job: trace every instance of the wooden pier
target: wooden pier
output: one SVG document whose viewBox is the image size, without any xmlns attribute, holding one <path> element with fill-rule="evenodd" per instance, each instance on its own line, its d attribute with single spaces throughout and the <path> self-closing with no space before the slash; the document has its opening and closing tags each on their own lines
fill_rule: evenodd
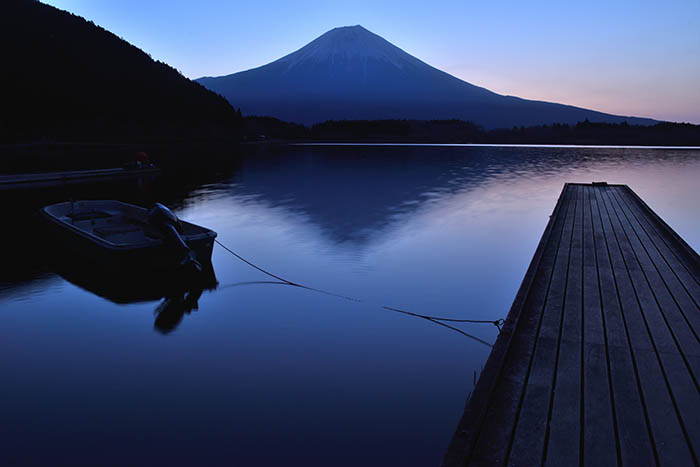
<svg viewBox="0 0 700 467">
<path fill-rule="evenodd" d="M 563 466 L 586 465 L 670 465 L 677 466 L 698 465 L 700 446 L 700 257 L 626 185 L 567 184 L 564 188 L 501 332 L 467 406 L 444 460 L 444 466 L 483 465 Z"/>
<path fill-rule="evenodd" d="M 41 188 L 69 184 L 84 183 L 109 180 L 147 175 L 156 175 L 160 173 L 160 169 L 153 167 L 145 167 L 143 168 L 115 168 L 72 171 L 37 173 L 5 175 L 0 175 L 0 190 L 28 189 Z"/>
</svg>

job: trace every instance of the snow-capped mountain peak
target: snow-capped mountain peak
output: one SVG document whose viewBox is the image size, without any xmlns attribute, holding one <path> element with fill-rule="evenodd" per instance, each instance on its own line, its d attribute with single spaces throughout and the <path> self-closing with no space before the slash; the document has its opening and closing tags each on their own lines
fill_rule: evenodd
<svg viewBox="0 0 700 467">
<path fill-rule="evenodd" d="M 288 69 L 313 63 L 331 62 L 335 64 L 352 62 L 356 60 L 365 61 L 369 59 L 383 61 L 391 64 L 398 68 L 402 69 L 409 64 L 415 66 L 425 65 L 424 63 L 377 35 L 359 25 L 334 28 L 327 32 L 300 49 L 278 60 L 288 65 Z"/>
<path fill-rule="evenodd" d="M 531 101 L 497 94 L 482 87 L 476 86 L 429 65 L 361 26 L 357 25 L 332 29 L 296 51 L 266 65 L 225 76 L 199 78 L 199 83 L 225 97 L 245 114 L 273 116 L 285 120 L 307 124 L 330 120 L 357 119 L 459 119 L 471 121 L 488 128 L 504 128 L 555 123 L 573 124 L 584 120 L 608 122 L 653 123 L 648 120 L 604 114 L 586 109 L 545 102 Z"/>
</svg>

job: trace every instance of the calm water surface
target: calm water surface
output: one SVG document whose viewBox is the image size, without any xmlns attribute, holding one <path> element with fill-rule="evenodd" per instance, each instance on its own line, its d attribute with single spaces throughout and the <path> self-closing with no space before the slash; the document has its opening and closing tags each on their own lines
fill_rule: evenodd
<svg viewBox="0 0 700 467">
<path fill-rule="evenodd" d="M 283 147 L 251 150 L 218 174 L 139 181 L 45 190 L 40 193 L 0 193 L 8 215 L 2 235 L 4 255 L 0 281 L 0 464 L 41 465 L 438 465 L 490 348 L 452 329 L 379 307 L 387 305 L 429 315 L 492 320 L 505 317 L 564 183 L 605 181 L 628 184 L 696 250 L 700 247 L 700 152 L 689 150 L 455 147 Z M 165 335 L 153 326 L 160 300 L 115 304 L 99 286 L 61 277 L 40 252 L 44 241 L 33 213 L 39 206 L 71 198 L 115 198 L 146 205 L 158 199 L 172 206 L 181 218 L 217 230 L 220 241 L 259 265 L 293 281 L 361 299 L 359 303 L 286 285 L 259 283 L 271 279 L 215 247 L 212 261 L 220 286 L 201 295 L 198 310 L 185 314 L 175 330 Z M 460 330 L 492 344 L 498 329 L 490 324 L 458 324 Z"/>
</svg>

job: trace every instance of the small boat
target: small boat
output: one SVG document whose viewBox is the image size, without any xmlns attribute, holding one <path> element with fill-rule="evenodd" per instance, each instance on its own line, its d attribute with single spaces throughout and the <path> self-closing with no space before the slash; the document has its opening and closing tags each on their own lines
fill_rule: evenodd
<svg viewBox="0 0 700 467">
<path fill-rule="evenodd" d="M 152 210 L 114 200 L 86 200 L 64 202 L 43 207 L 40 212 L 53 229 L 57 242 L 53 247 L 64 259 L 68 259 L 71 263 L 88 264 L 98 270 L 131 274 L 144 272 L 202 269 L 202 264 L 210 264 L 214 240 L 218 234 L 210 229 L 180 220 L 169 210 L 158 203 Z"/>
</svg>

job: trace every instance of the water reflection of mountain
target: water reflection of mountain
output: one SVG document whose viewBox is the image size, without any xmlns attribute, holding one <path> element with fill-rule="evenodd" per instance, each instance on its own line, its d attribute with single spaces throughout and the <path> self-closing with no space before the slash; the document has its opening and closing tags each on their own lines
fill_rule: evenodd
<svg viewBox="0 0 700 467">
<path fill-rule="evenodd" d="M 432 200 L 451 194 L 471 190 L 488 183 L 504 183 L 514 179 L 532 178 L 565 173 L 583 165 L 600 164 L 632 164 L 636 161 L 647 160 L 642 151 L 612 150 L 576 150 L 556 148 L 435 147 L 386 147 L 381 146 L 307 147 L 303 146 L 258 153 L 253 157 L 247 157 L 233 181 L 233 193 L 245 196 L 254 196 L 274 207 L 280 206 L 303 215 L 335 242 L 365 243 L 371 235 L 383 229 L 398 218 L 410 215 Z"/>
<path fill-rule="evenodd" d="M 465 166 L 463 157 L 455 157 L 454 152 L 447 149 L 432 150 L 428 153 L 415 148 L 400 150 L 393 148 L 290 148 L 282 154 L 263 155 L 247 159 L 234 185 L 234 194 L 254 195 L 273 207 L 282 206 L 305 216 L 335 242 L 365 242 L 371 233 L 382 229 L 395 218 L 412 213 L 437 193 L 454 192 L 482 182 L 489 162 L 486 153 L 476 151 L 469 166 Z"/>
</svg>

